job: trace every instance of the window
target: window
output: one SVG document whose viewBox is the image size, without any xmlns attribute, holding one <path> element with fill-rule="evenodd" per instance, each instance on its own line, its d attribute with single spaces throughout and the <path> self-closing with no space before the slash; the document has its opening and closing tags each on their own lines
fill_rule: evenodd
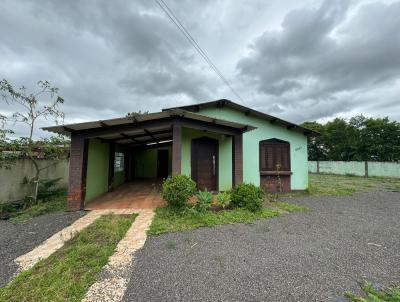
<svg viewBox="0 0 400 302">
<path fill-rule="evenodd" d="M 117 172 L 124 171 L 124 153 L 119 152 L 115 152 L 114 167 L 114 172 Z"/>
<path fill-rule="evenodd" d="M 260 141 L 260 171 L 290 171 L 290 143 L 276 139 L 268 139 L 270 140 Z"/>
</svg>

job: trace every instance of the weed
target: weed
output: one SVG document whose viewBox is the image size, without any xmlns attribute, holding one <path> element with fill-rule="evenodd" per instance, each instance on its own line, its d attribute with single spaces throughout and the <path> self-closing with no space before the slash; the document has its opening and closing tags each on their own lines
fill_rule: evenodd
<svg viewBox="0 0 400 302">
<path fill-rule="evenodd" d="M 217 195 L 217 199 L 218 205 L 225 209 L 228 207 L 229 207 L 231 200 L 231 196 L 230 192 L 226 191 L 224 192 L 222 192 Z"/>
<path fill-rule="evenodd" d="M 203 190 L 205 191 L 199 191 L 196 195 L 197 201 L 194 207 L 195 210 L 200 213 L 204 213 L 210 209 L 213 200 L 213 196 L 212 193 L 207 191 L 207 189 Z"/>
<path fill-rule="evenodd" d="M 183 242 L 190 243 L 194 240 L 190 237 L 186 237 L 183 239 L 185 241 Z"/>
<path fill-rule="evenodd" d="M 216 262 L 219 268 L 224 271 L 225 269 L 225 257 L 221 255 L 214 255 L 216 256 L 212 257 L 212 260 Z"/>
<path fill-rule="evenodd" d="M 354 302 L 400 302 L 400 286 L 392 288 L 375 288 L 372 283 L 366 281 L 366 283 L 359 285 L 366 296 L 362 297 L 350 292 L 345 292 L 345 296 Z"/>
<path fill-rule="evenodd" d="M 168 241 L 166 244 L 167 248 L 170 249 L 176 249 L 177 245 L 178 244 L 174 241 Z"/>
</svg>

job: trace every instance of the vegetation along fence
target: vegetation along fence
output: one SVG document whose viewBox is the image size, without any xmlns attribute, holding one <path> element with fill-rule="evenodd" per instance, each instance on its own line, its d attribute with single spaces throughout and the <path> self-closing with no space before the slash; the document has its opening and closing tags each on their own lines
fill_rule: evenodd
<svg viewBox="0 0 400 302">
<path fill-rule="evenodd" d="M 13 164 L 11 168 L 12 169 L 0 168 L 0 203 L 3 202 L 13 201 L 23 199 L 24 197 L 32 194 L 32 186 L 27 182 L 35 176 L 35 170 L 32 162 L 28 159 L 18 159 L 14 166 Z M 68 173 L 69 159 L 57 160 L 40 159 L 38 162 L 40 168 L 46 167 L 41 174 L 41 179 L 52 179 L 61 178 L 58 184 L 59 186 L 66 187 L 68 183 Z"/>
<path fill-rule="evenodd" d="M 349 175 L 361 176 L 370 177 L 383 177 L 400 178 L 400 163 L 396 162 L 383 162 L 361 161 L 308 161 L 308 169 L 310 173 L 324 173 L 328 174 Z"/>
</svg>

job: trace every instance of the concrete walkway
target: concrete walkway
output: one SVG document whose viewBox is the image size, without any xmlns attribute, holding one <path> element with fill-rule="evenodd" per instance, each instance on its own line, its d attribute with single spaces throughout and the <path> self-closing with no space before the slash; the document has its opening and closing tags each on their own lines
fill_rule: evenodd
<svg viewBox="0 0 400 302">
<path fill-rule="evenodd" d="M 147 237 L 146 232 L 150 225 L 154 216 L 154 210 L 150 209 L 143 209 L 138 211 L 139 215 L 135 220 L 123 239 L 118 243 L 115 254 L 110 257 L 108 263 L 103 269 L 97 282 L 92 285 L 83 300 L 84 302 L 117 301 L 121 301 L 124 295 L 130 276 L 133 264 L 134 255 L 137 250 L 143 247 Z"/>
<path fill-rule="evenodd" d="M 69 226 L 63 229 L 52 236 L 31 251 L 15 259 L 14 261 L 18 266 L 18 273 L 22 271 L 26 270 L 34 266 L 39 261 L 47 258 L 63 246 L 65 242 L 72 238 L 74 235 L 91 224 L 95 220 L 101 216 L 112 213 L 121 215 L 124 214 L 132 214 L 141 210 L 133 209 L 109 209 L 107 210 L 96 210 L 92 211 L 86 215 L 79 219 Z"/>
<path fill-rule="evenodd" d="M 65 242 L 69 240 L 80 231 L 88 226 L 101 216 L 109 214 L 124 215 L 129 215 L 134 213 L 138 213 L 138 217 L 134 221 L 124 237 L 118 244 L 115 252 L 108 260 L 108 262 L 99 275 L 98 280 L 89 289 L 83 301 L 88 302 L 97 301 L 121 301 L 124 295 L 130 277 L 133 264 L 134 255 L 137 250 L 143 247 L 147 237 L 147 231 L 150 226 L 155 214 L 154 209 L 111 209 L 93 210 L 67 227 L 53 235 L 31 251 L 19 257 L 14 260 L 18 267 L 17 274 L 32 267 L 41 260 L 45 259 L 61 248 Z"/>
</svg>

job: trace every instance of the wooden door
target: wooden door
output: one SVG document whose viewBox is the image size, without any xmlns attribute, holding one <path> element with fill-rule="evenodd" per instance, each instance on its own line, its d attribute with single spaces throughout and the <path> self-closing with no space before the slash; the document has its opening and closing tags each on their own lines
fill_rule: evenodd
<svg viewBox="0 0 400 302">
<path fill-rule="evenodd" d="M 216 191 L 218 187 L 218 141 L 207 137 L 201 137 L 203 138 L 194 139 L 192 140 L 191 151 L 191 162 L 192 178 L 196 183 L 199 190 L 207 189 L 209 191 Z"/>
<path fill-rule="evenodd" d="M 168 176 L 168 162 L 169 164 L 168 155 L 168 150 L 167 150 L 162 149 L 157 151 L 157 177 L 160 178 L 167 178 Z"/>
</svg>

